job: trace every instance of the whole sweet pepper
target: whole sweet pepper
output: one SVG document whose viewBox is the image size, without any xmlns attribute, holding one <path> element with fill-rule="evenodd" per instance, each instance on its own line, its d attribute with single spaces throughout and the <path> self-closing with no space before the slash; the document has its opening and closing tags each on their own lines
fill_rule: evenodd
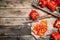
<svg viewBox="0 0 60 40">
<path fill-rule="evenodd" d="M 47 0 L 39 0 L 39 4 L 41 7 L 45 7 L 47 4 Z"/>
<path fill-rule="evenodd" d="M 60 28 L 60 20 L 57 19 L 54 24 L 55 27 Z"/>
<path fill-rule="evenodd" d="M 54 1 L 52 0 L 47 3 L 48 8 L 52 11 L 55 11 L 57 6 L 57 3 Z"/>
<path fill-rule="evenodd" d="M 59 33 L 60 31 L 60 20 L 57 19 L 54 24 L 54 27 L 58 28 Z"/>
<path fill-rule="evenodd" d="M 60 0 L 55 1 L 57 2 L 60 7 Z"/>
<path fill-rule="evenodd" d="M 55 32 L 53 33 L 52 34 L 50 40 L 59 40 L 60 38 L 60 34 L 56 32 Z"/>
<path fill-rule="evenodd" d="M 33 21 L 37 20 L 38 16 L 39 18 L 39 14 L 36 10 L 32 10 L 30 13 L 30 17 Z"/>
</svg>

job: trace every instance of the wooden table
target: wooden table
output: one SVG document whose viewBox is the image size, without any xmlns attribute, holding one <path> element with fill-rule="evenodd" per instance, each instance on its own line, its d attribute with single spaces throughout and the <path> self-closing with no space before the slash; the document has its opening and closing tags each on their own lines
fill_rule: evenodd
<svg viewBox="0 0 60 40">
<path fill-rule="evenodd" d="M 26 35 L 31 35 L 31 28 L 30 30 L 31 26 L 31 23 L 24 24 L 28 19 L 29 21 L 29 15 L 32 9 L 33 10 L 37 10 L 37 12 L 41 15 L 39 16 L 44 16 L 49 15 L 49 14 L 37 9 L 33 8 L 31 4 L 32 4 L 33 0 L 25 0 L 21 1 L 21 0 L 17 2 L 14 2 L 14 1 L 7 4 L 6 3 L 5 1 L 1 2 L 0 4 L 2 4 L 2 3 L 6 5 L 6 8 L 2 7 L 0 7 L 0 25 L 2 25 L 0 29 L 0 33 L 2 34 L 3 33 L 6 35 L 14 36 L 15 34 L 15 36 L 22 35 L 24 34 L 22 33 L 26 33 L 24 35 L 28 34 Z M 13 40 L 15 40 L 14 38 Z M 6 27 L 6 28 L 5 29 L 5 27 Z M 25 32 L 25 31 L 26 31 L 27 32 Z M 4 40 L 4 39 L 3 38 L 3 40 Z M 7 40 L 8 40 L 8 39 L 7 38 Z M 16 38 L 16 40 L 17 40 L 17 39 Z M 31 40 L 32 40 L 32 39 L 31 38 Z"/>
</svg>

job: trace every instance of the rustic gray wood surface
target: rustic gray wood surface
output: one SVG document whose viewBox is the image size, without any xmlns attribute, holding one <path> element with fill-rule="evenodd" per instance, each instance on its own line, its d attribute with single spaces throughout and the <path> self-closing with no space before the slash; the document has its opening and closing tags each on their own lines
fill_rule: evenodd
<svg viewBox="0 0 60 40">
<path fill-rule="evenodd" d="M 28 18 L 31 11 L 32 10 L 34 9 L 32 9 L 24 8 L 26 9 L 22 8 L 24 9 L 20 8 L 22 9 L 18 8 L 20 9 L 4 9 L 6 10 L 1 9 L 0 12 L 0 17 L 1 21 L 0 19 L 0 25 L 20 25 L 22 21 L 23 22 L 28 20 L 26 20 L 27 18 L 27 16 Z M 37 10 L 37 12 L 41 15 L 39 16 L 43 16 L 48 15 L 46 13 L 41 11 L 42 10 Z M 35 8 L 35 10 L 36 10 L 36 9 Z"/>
<path fill-rule="evenodd" d="M 32 7 L 32 2 L 33 2 L 33 0 L 1 0 L 2 2 L 0 2 L 0 25 L 3 25 L 3 26 L 0 26 L 0 36 L 2 34 L 2 35 L 7 35 L 10 36 L 14 38 L 11 38 L 10 37 L 8 39 L 3 37 L 1 38 L 1 37 L 0 38 L 1 40 L 34 40 L 31 37 L 26 37 L 26 38 L 25 37 L 22 37 L 18 39 L 18 38 L 15 38 L 16 36 L 21 36 L 21 35 L 31 35 L 31 24 L 30 23 L 28 23 L 27 24 L 25 23 L 27 20 L 29 20 L 29 14 L 30 14 L 31 10 L 37 10 L 37 12 L 40 14 L 40 16 L 46 16 L 46 15 L 49 15 L 48 13 L 46 13 L 40 10 L 39 10 Z M 28 38 L 28 39 L 25 39 Z M 16 25 L 14 26 L 14 25 Z M 5 27 L 6 27 L 6 28 Z M 3 39 L 2 38 L 3 38 Z M 35 40 L 35 39 L 34 39 Z"/>
<path fill-rule="evenodd" d="M 32 9 L 33 11 L 33 9 L 37 10 L 37 12 L 41 15 L 39 16 L 44 16 L 48 14 L 40 10 L 36 9 L 32 7 L 33 0 L 1 0 L 0 3 L 0 17 L 1 21 L 0 19 L 0 25 L 19 25 L 24 24 L 22 22 L 23 20 L 23 22 L 28 20 L 26 20 L 27 18 L 26 17 L 29 17 L 29 15 Z M 6 7 L 5 8 L 5 6 L 6 6 Z M 1 19 L 1 17 L 2 17 L 2 18 Z M 21 18 L 20 19 L 20 17 L 21 17 Z M 23 17 L 23 18 L 22 19 L 22 17 Z M 25 16 L 25 19 L 24 18 Z"/>
</svg>

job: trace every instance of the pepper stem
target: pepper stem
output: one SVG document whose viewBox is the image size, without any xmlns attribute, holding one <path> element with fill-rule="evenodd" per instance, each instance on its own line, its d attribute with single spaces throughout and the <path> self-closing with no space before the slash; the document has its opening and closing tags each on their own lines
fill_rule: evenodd
<svg viewBox="0 0 60 40">
<path fill-rule="evenodd" d="M 51 40 L 53 40 L 53 38 L 48 39 Z"/>
<path fill-rule="evenodd" d="M 60 9 L 60 6 L 57 7 Z"/>
<path fill-rule="evenodd" d="M 60 9 L 60 6 L 57 6 L 56 9 Z"/>
<path fill-rule="evenodd" d="M 56 12 L 57 10 L 60 14 L 60 6 L 57 6 L 56 8 Z"/>
<path fill-rule="evenodd" d="M 43 2 L 39 2 L 39 5 L 43 4 L 41 3 Z"/>
</svg>

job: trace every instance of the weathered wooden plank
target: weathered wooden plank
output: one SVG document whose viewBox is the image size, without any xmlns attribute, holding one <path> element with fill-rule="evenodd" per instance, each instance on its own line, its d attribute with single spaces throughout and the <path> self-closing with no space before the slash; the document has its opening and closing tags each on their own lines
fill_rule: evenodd
<svg viewBox="0 0 60 40">
<path fill-rule="evenodd" d="M 14 8 L 16 9 L 1 9 L 0 12 L 0 17 L 29 17 L 29 15 L 31 11 L 32 10 L 34 9 L 24 9 L 20 8 L 22 9 Z M 41 11 L 42 10 L 37 10 L 37 12 L 41 15 L 39 16 L 43 16 L 47 14 L 46 13 Z M 35 8 L 34 10 L 36 10 Z"/>
<path fill-rule="evenodd" d="M 1 7 L 6 8 L 32 8 L 31 6 L 31 2 L 32 4 L 33 0 L 2 0 L 0 3 L 0 9 Z"/>
<path fill-rule="evenodd" d="M 25 25 L 23 23 L 27 21 L 28 20 L 30 19 L 27 18 L 1 18 L 0 21 L 0 25 Z"/>
<path fill-rule="evenodd" d="M 32 9 L 1 9 L 0 12 L 0 17 L 28 17 L 31 10 Z"/>
<path fill-rule="evenodd" d="M 0 11 L 0 20 L 1 18 L 0 23 L 2 25 L 20 25 L 21 24 L 22 26 L 22 22 L 26 22 L 27 17 L 30 17 L 29 16 L 29 15 L 32 9 L 15 9 L 17 10 L 13 9 L 7 9 L 3 11 Z M 39 16 L 43 16 L 48 15 L 40 10 L 37 10 L 37 12 L 41 15 Z M 35 10 L 35 9 L 34 8 L 34 10 Z M 13 11 L 12 12 L 12 10 L 13 10 Z M 20 19 L 20 17 L 21 17 L 21 18 Z M 30 18 L 28 18 L 28 19 L 29 19 Z"/>
</svg>

